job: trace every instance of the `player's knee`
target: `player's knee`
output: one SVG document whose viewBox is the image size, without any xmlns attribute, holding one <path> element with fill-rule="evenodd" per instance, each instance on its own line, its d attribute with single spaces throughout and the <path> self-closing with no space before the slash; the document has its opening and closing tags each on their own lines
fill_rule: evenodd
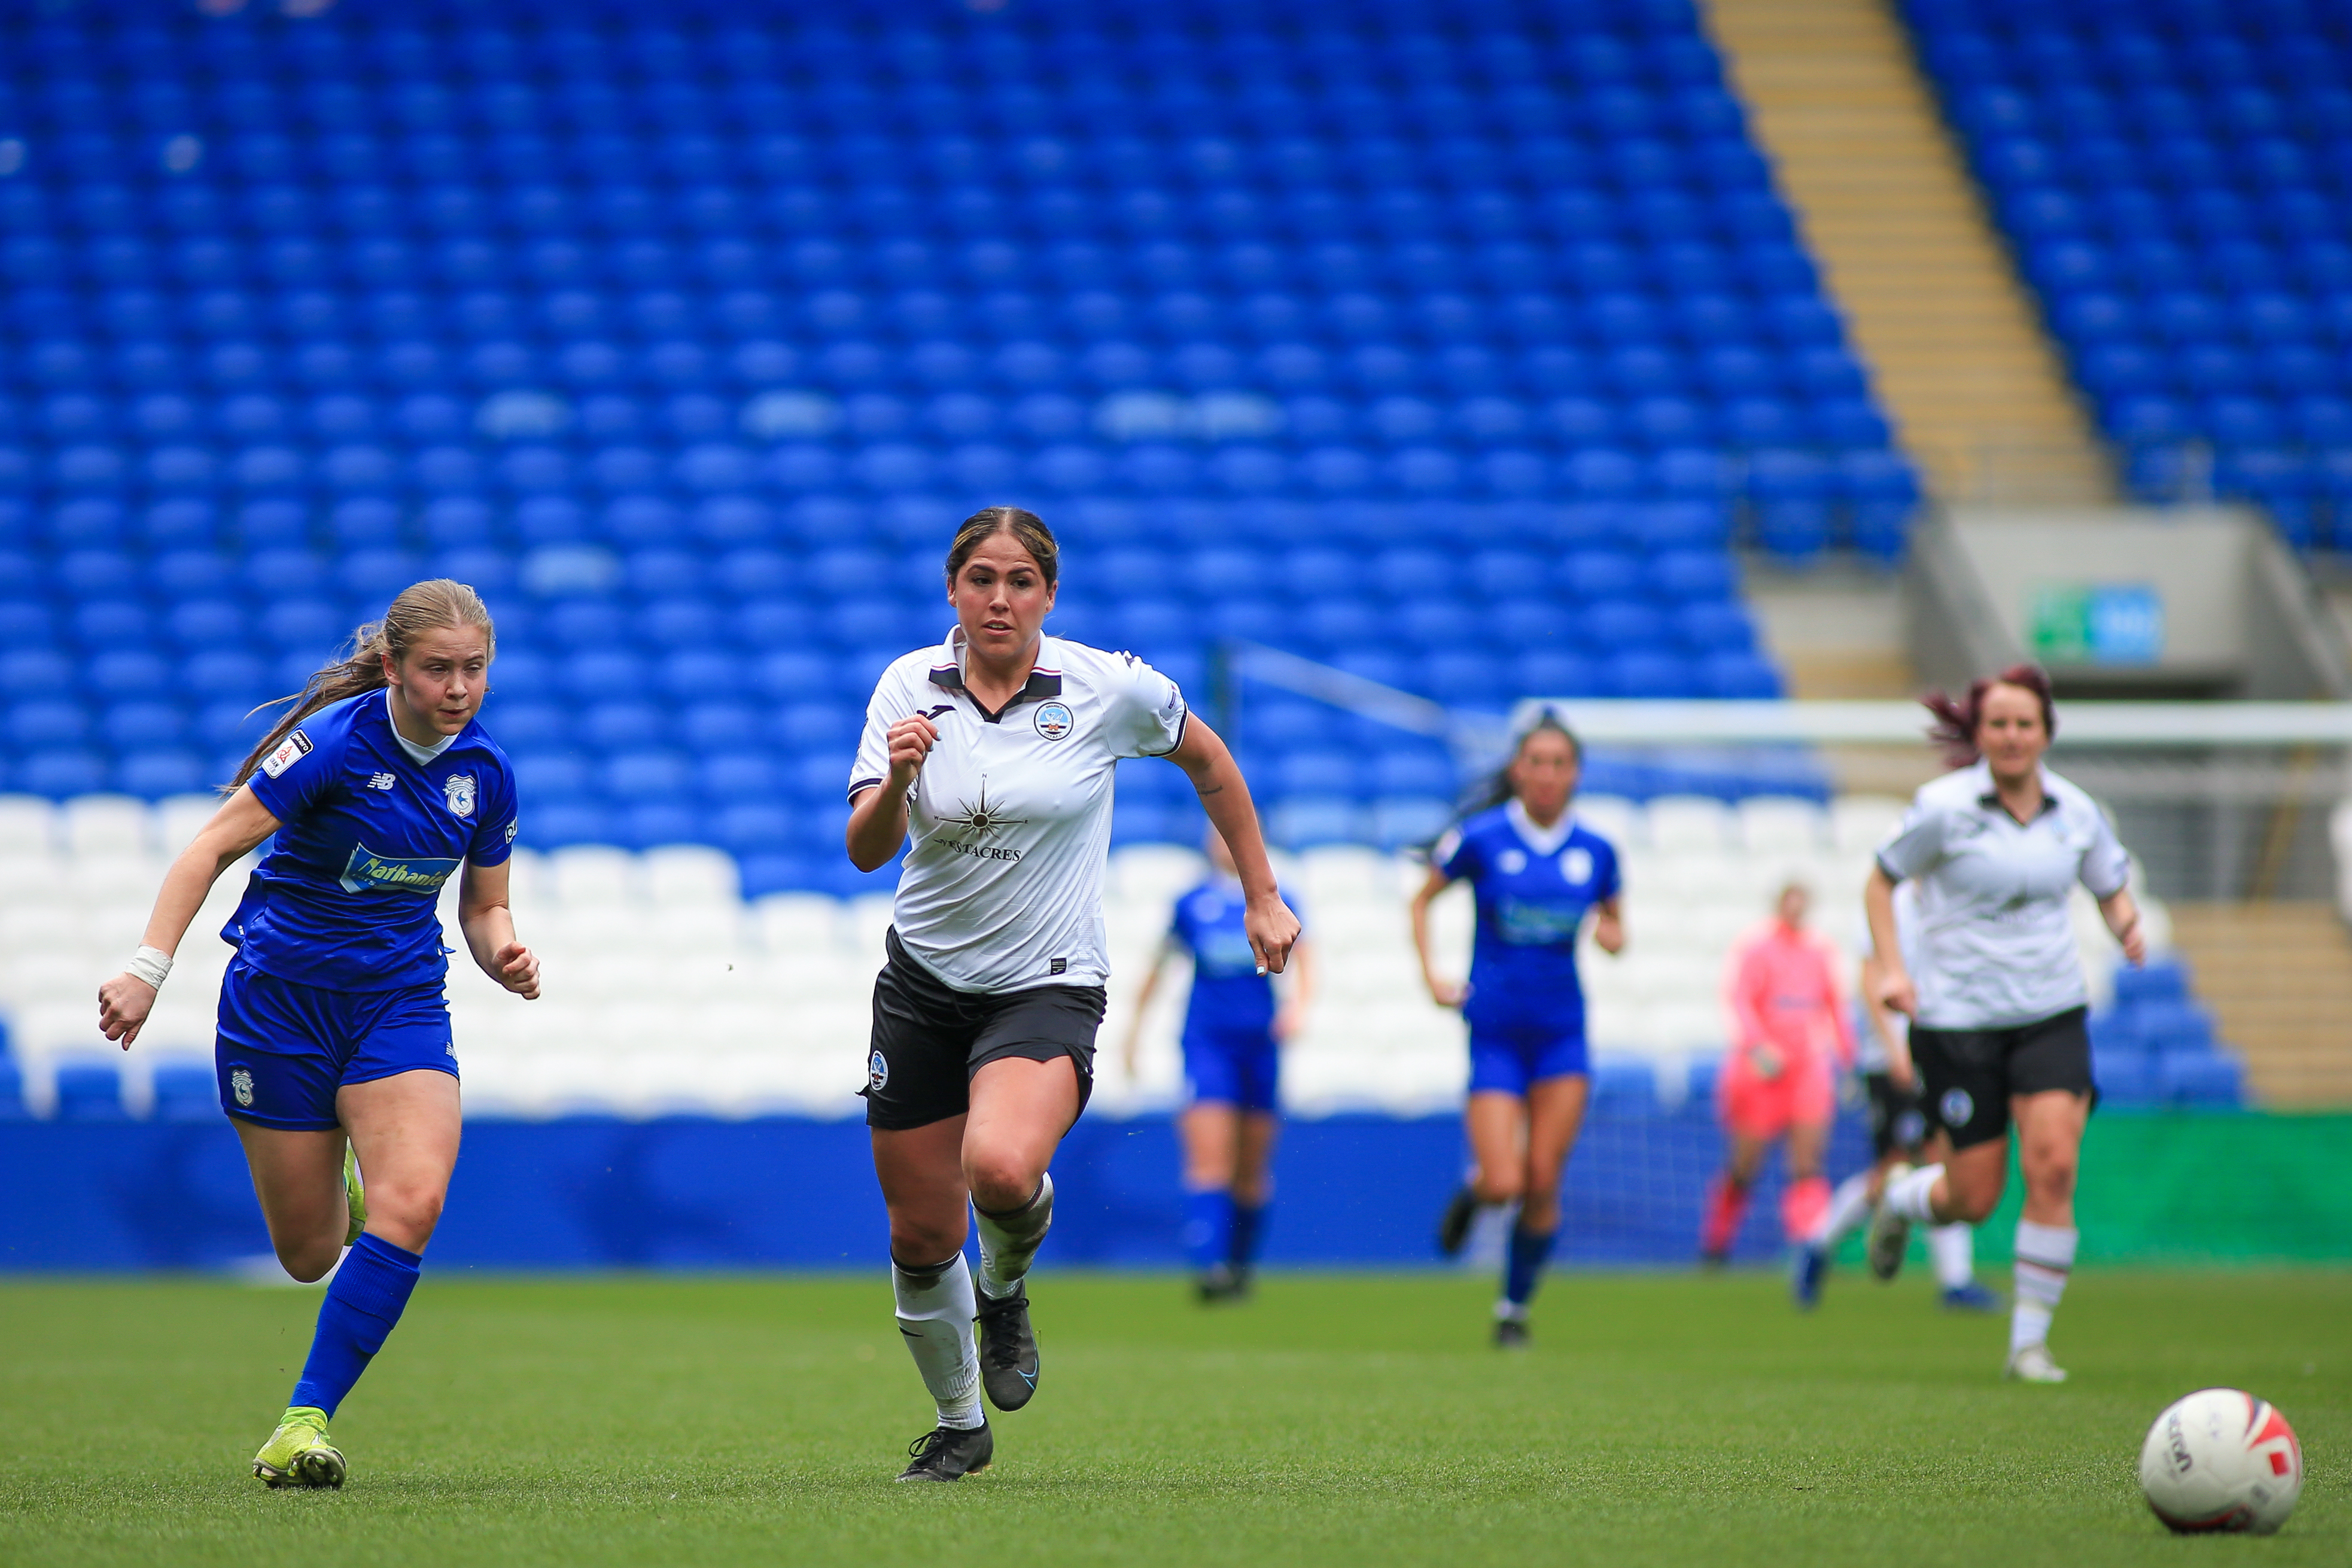
<svg viewBox="0 0 2352 1568">
<path fill-rule="evenodd" d="M 1021 1207 L 1035 1194 L 1042 1173 L 1013 1150 L 984 1149 L 966 1152 L 966 1177 L 973 1203 L 982 1209 L 1001 1211 Z"/>
<path fill-rule="evenodd" d="M 960 1214 L 954 1222 L 927 1220 L 893 1215 L 889 1229 L 892 1259 L 919 1267 L 961 1253 L 967 1240 L 966 1228 Z"/>
<path fill-rule="evenodd" d="M 1953 1181 L 1948 1176 L 1946 1183 L 1946 1200 L 1940 1210 L 1947 1220 L 1976 1224 L 1989 1217 L 1998 1206 L 2001 1195 L 2000 1185 Z"/>
<path fill-rule="evenodd" d="M 369 1229 L 407 1250 L 421 1251 L 436 1228 L 443 1208 L 446 1192 L 437 1185 L 385 1183 L 369 1191 Z"/>
<path fill-rule="evenodd" d="M 289 1276 L 299 1282 L 307 1284 L 318 1281 L 331 1272 L 341 1254 L 339 1237 L 332 1241 L 317 1240 L 297 1244 L 280 1244 L 274 1249 L 281 1266 Z"/>
<path fill-rule="evenodd" d="M 1486 1202 L 1497 1204 L 1517 1201 L 1522 1197 L 1526 1187 L 1521 1174 L 1514 1171 L 1480 1172 L 1476 1186 L 1479 1197 Z"/>
<path fill-rule="evenodd" d="M 2037 1198 L 2061 1200 L 2072 1199 L 2076 1185 L 2078 1163 L 2073 1150 L 2049 1151 L 2039 1158 L 2024 1163 L 2023 1171 L 2029 1190 Z"/>
</svg>

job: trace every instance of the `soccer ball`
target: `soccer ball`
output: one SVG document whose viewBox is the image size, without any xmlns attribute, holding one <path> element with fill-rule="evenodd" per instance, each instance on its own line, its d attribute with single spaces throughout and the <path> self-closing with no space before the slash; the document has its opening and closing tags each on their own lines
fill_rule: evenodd
<svg viewBox="0 0 2352 1568">
<path fill-rule="evenodd" d="M 2164 1410 L 2147 1434 L 2139 1460 L 2139 1479 L 2151 1510 L 2174 1532 L 2273 1532 L 2290 1516 L 2305 1479 L 2300 1445 L 2284 1416 L 2269 1404 L 2243 1391 L 2215 1388 L 2190 1394 Z"/>
</svg>

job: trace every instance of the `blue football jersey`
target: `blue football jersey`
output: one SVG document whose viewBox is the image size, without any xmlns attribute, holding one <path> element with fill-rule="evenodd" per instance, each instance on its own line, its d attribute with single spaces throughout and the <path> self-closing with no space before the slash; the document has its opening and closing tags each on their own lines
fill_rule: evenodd
<svg viewBox="0 0 2352 1568">
<path fill-rule="evenodd" d="M 439 983 L 447 970 L 436 906 L 439 892 L 468 859 L 482 867 L 503 863 L 512 852 L 517 805 L 510 764 L 477 722 L 468 724 L 429 764 L 414 761 L 391 726 L 387 693 L 379 689 L 332 704 L 306 718 L 264 761 L 249 781 L 255 795 L 281 824 L 222 935 L 254 967 L 281 979 L 338 990 L 374 991 Z"/>
<path fill-rule="evenodd" d="M 1176 904 L 1169 938 L 1193 956 L 1194 972 L 1184 1030 L 1264 1031 L 1271 1028 L 1277 1009 L 1271 978 L 1256 973 L 1257 960 L 1247 937 L 1244 896 L 1238 883 L 1213 878 L 1184 894 Z M 1295 915 L 1300 910 L 1297 901 L 1286 891 L 1281 894 Z"/>
<path fill-rule="evenodd" d="M 1618 857 L 1612 844 L 1571 818 L 1564 833 L 1523 833 L 1507 804 L 1472 816 L 1439 841 L 1433 862 L 1446 877 L 1471 883 L 1476 904 L 1475 936 L 1465 1016 L 1475 1027 L 1580 1029 L 1584 1005 L 1576 966 L 1576 936 L 1588 912 L 1621 891 Z"/>
</svg>

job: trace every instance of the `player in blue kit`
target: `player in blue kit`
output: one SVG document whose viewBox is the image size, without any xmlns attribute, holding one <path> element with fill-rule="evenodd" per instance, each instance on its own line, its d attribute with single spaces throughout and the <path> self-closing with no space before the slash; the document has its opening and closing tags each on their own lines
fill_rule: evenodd
<svg viewBox="0 0 2352 1568">
<path fill-rule="evenodd" d="M 476 722 L 495 644 L 491 618 L 472 588 L 436 580 L 403 591 L 380 624 L 361 628 L 351 656 L 319 672 L 240 768 L 226 801 L 168 870 L 142 943 L 125 972 L 100 988 L 100 1028 L 128 1051 L 147 1019 L 175 951 L 220 873 L 274 834 L 222 936 L 237 949 L 222 985 L 215 1046 L 220 1100 L 240 1138 L 278 1258 L 293 1278 L 314 1281 L 335 1269 L 289 1407 L 252 1468 L 269 1487 L 340 1487 L 346 1461 L 327 1438 L 326 1425 L 403 1313 L 438 1217 L 460 1140 L 458 1071 L 444 991 L 446 965 L 436 903 L 443 884 L 459 876 L 458 922 L 471 956 L 498 983 L 529 999 L 539 993 L 539 960 L 516 939 L 507 899 L 517 800 L 509 761 Z"/>
<path fill-rule="evenodd" d="M 1160 959 L 1145 977 L 1124 1050 L 1128 1071 L 1134 1073 L 1141 1026 L 1166 966 L 1181 953 L 1192 956 L 1194 973 L 1181 1038 L 1190 1103 L 1177 1120 L 1184 1152 L 1185 1244 L 1204 1304 L 1245 1297 L 1264 1233 L 1270 1197 L 1269 1166 L 1277 1133 L 1277 1087 L 1280 1045 L 1297 1035 L 1313 997 L 1313 946 L 1303 937 L 1294 946 L 1284 995 L 1261 970 L 1244 923 L 1246 902 L 1234 861 L 1221 836 L 1213 832 L 1204 841 L 1213 874 L 1179 898 Z M 1297 900 L 1285 890 L 1281 897 L 1297 914 Z"/>
<path fill-rule="evenodd" d="M 1624 946 L 1617 854 L 1610 843 L 1572 818 L 1569 808 L 1580 774 L 1580 747 L 1569 728 L 1548 709 L 1521 732 L 1486 800 L 1434 846 L 1428 879 L 1412 902 L 1412 934 L 1426 986 L 1440 1006 L 1461 1009 L 1468 1024 L 1471 1069 L 1465 1124 L 1475 1166 L 1474 1179 L 1454 1195 L 1441 1222 L 1438 1247 L 1448 1256 L 1459 1253 L 1481 1208 L 1519 1203 L 1494 1331 L 1497 1346 L 1515 1349 L 1528 1343 L 1528 1307 L 1559 1229 L 1559 1184 L 1588 1105 L 1590 1072 L 1575 944 L 1589 916 L 1597 946 L 1613 956 Z M 1438 976 L 1431 956 L 1428 913 L 1432 901 L 1455 880 L 1472 883 L 1477 903 L 1474 954 L 1467 985 Z"/>
</svg>

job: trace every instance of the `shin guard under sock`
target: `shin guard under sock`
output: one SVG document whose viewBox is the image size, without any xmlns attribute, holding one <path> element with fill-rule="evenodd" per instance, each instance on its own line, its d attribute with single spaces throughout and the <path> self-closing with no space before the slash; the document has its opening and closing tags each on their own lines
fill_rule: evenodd
<svg viewBox="0 0 2352 1568">
<path fill-rule="evenodd" d="M 941 1263 L 908 1270 L 893 1260 L 892 1275 L 898 1328 L 938 1411 L 940 1425 L 955 1429 L 971 1429 L 985 1424 L 980 1405 L 978 1357 L 971 1327 L 977 1308 L 970 1270 L 962 1252 L 957 1252 Z"/>
<path fill-rule="evenodd" d="M 1248 1269 L 1255 1265 L 1264 1242 L 1269 1203 L 1244 1204 L 1236 1201 L 1233 1213 L 1233 1226 L 1229 1260 L 1238 1269 Z"/>
<path fill-rule="evenodd" d="M 422 1258 L 368 1232 L 352 1247 L 331 1281 L 318 1317 L 313 1343 L 302 1373 L 289 1398 L 289 1406 L 315 1406 L 331 1417 L 399 1320 L 419 1278 Z"/>
<path fill-rule="evenodd" d="M 1883 1200 L 1890 1211 L 1916 1223 L 1933 1224 L 1937 1222 L 1932 1208 L 1932 1190 L 1944 1175 L 1944 1166 L 1938 1164 L 1924 1166 L 1889 1183 Z"/>
<path fill-rule="evenodd" d="M 1220 1188 L 1189 1191 L 1185 1197 L 1184 1250 L 1195 1273 L 1203 1273 L 1217 1264 L 1229 1261 L 1236 1247 L 1237 1210 L 1230 1190 Z"/>
<path fill-rule="evenodd" d="M 1041 1176 L 1037 1190 L 1027 1202 L 1010 1211 L 995 1212 L 975 1207 L 981 1250 L 980 1289 L 993 1298 L 1011 1294 L 1027 1273 L 1053 1219 L 1054 1188 L 1050 1174 Z"/>
<path fill-rule="evenodd" d="M 1543 1267 L 1554 1247 L 1558 1230 L 1537 1233 L 1514 1227 L 1509 1239 L 1502 1300 L 1511 1307 L 1523 1309 L 1532 1299 Z"/>
<path fill-rule="evenodd" d="M 2046 1343 L 2050 1322 L 2062 1298 L 2077 1249 L 2079 1233 L 2074 1228 L 2046 1226 L 2021 1219 L 2017 1226 L 2014 1256 L 2014 1297 L 2011 1349 L 2012 1354 L 2029 1345 Z"/>
<path fill-rule="evenodd" d="M 1948 1291 L 1967 1287 L 1974 1281 L 1973 1228 L 1963 1222 L 1935 1227 L 1928 1231 L 1929 1249 L 1938 1286 Z"/>
</svg>

